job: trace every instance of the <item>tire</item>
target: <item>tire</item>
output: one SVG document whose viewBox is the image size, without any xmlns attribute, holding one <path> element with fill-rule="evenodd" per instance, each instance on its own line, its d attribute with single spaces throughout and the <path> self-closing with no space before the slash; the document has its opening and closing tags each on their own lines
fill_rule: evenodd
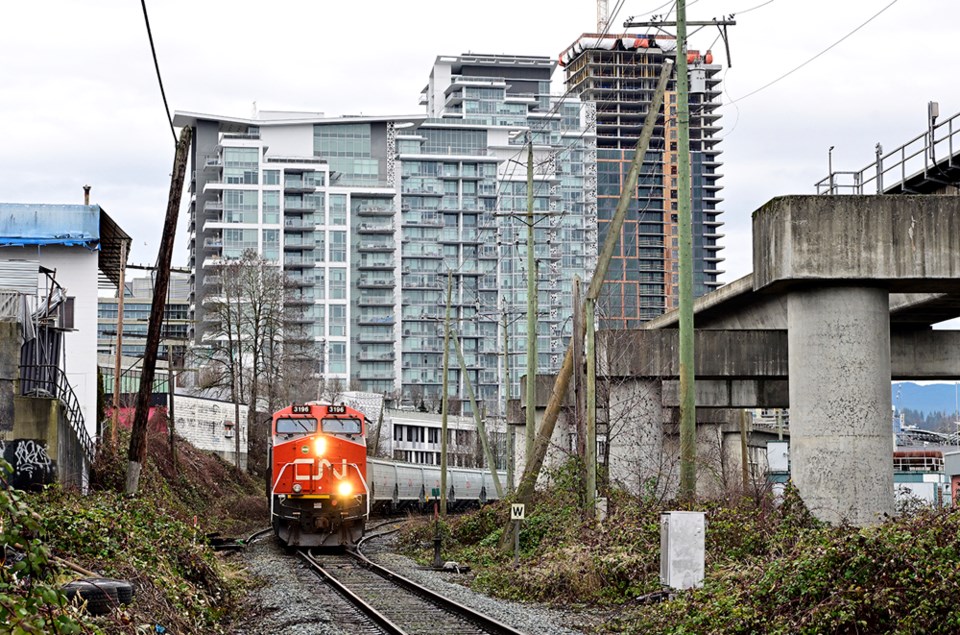
<svg viewBox="0 0 960 635">
<path fill-rule="evenodd" d="M 85 578 L 84 581 L 104 588 L 111 587 L 115 588 L 118 602 L 123 605 L 130 604 L 135 594 L 135 590 L 133 586 L 130 582 L 124 580 L 105 578 Z"/>
<path fill-rule="evenodd" d="M 92 615 L 104 615 L 110 613 L 119 603 L 116 586 L 96 584 L 83 580 L 77 580 L 64 585 L 62 589 L 67 598 L 72 602 L 76 598 L 86 602 L 86 611 Z"/>
</svg>

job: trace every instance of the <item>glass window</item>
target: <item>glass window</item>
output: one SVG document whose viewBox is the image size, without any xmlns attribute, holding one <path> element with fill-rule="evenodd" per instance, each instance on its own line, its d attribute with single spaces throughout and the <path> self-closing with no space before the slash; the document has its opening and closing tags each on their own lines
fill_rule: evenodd
<svg viewBox="0 0 960 635">
<path fill-rule="evenodd" d="M 277 419 L 275 424 L 276 428 L 276 434 L 303 434 L 314 433 L 317 428 L 317 419 L 311 417 L 307 418 L 281 418 Z"/>
<path fill-rule="evenodd" d="M 223 199 L 224 207 L 224 222 L 231 223 L 256 223 L 258 212 L 258 192 L 254 190 L 225 190 Z"/>
<path fill-rule="evenodd" d="M 323 418 L 321 422 L 323 432 L 335 434 L 360 434 L 362 430 L 362 425 L 360 420 L 355 418 Z"/>
<path fill-rule="evenodd" d="M 263 191 L 263 205 L 262 222 L 265 224 L 279 224 L 280 220 L 280 195 L 279 191 Z"/>
<path fill-rule="evenodd" d="M 342 342 L 331 342 L 329 346 L 329 372 L 334 373 L 346 373 L 346 343 Z"/>
<path fill-rule="evenodd" d="M 279 247 L 280 241 L 280 233 L 278 229 L 263 229 L 263 239 L 262 254 L 265 259 L 274 261 L 279 260 L 279 255 L 280 251 Z"/>
<path fill-rule="evenodd" d="M 257 250 L 258 231 L 255 229 L 223 229 L 223 257 L 226 259 L 239 259 L 247 249 Z"/>
<path fill-rule="evenodd" d="M 329 225 L 345 225 L 347 221 L 347 198 L 345 194 L 331 194 L 329 198 L 330 208 L 330 214 Z"/>
<path fill-rule="evenodd" d="M 259 171 L 259 148 L 225 148 L 223 152 L 224 170 L 224 182 L 230 184 L 257 184 Z"/>
<path fill-rule="evenodd" d="M 330 284 L 329 295 L 330 299 L 346 299 L 346 269 L 342 268 L 331 268 L 329 272 L 330 276 L 329 286 Z"/>
<path fill-rule="evenodd" d="M 330 243 L 330 249 L 329 260 L 332 262 L 346 262 L 346 232 L 342 231 L 329 231 Z"/>
<path fill-rule="evenodd" d="M 316 230 L 314 234 L 314 240 L 315 248 L 314 250 L 316 261 L 321 262 L 326 261 L 326 232 L 323 230 Z"/>
<path fill-rule="evenodd" d="M 280 170 L 264 170 L 264 177 L 263 181 L 264 185 L 279 185 L 280 181 Z"/>
<path fill-rule="evenodd" d="M 317 268 L 314 273 L 314 284 L 316 292 L 316 297 L 319 299 L 325 299 L 326 295 L 326 271 L 322 268 Z M 322 309 L 323 305 L 318 308 Z"/>
</svg>

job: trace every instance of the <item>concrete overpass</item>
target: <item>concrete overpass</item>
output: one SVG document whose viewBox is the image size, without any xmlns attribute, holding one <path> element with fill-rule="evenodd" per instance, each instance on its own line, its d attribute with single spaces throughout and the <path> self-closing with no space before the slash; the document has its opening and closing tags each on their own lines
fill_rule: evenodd
<svg viewBox="0 0 960 635">
<path fill-rule="evenodd" d="M 931 325 L 960 316 L 960 199 L 951 197 L 895 196 L 789 196 L 772 200 L 753 214 L 754 272 L 697 300 L 695 306 L 698 424 L 730 420 L 730 408 L 791 407 L 792 477 L 807 505 L 820 519 L 866 524 L 894 511 L 890 379 L 960 379 L 960 332 L 931 330 Z M 676 422 L 678 359 L 677 316 L 674 311 L 646 324 L 642 330 L 600 332 L 598 339 L 602 370 L 610 390 L 610 425 L 621 424 L 624 433 L 611 454 L 661 456 L 668 452 L 664 434 Z M 636 460 L 620 463 L 647 473 L 638 480 L 663 478 L 663 462 Z M 636 475 L 619 474 L 611 456 L 611 476 L 636 482 Z"/>
</svg>

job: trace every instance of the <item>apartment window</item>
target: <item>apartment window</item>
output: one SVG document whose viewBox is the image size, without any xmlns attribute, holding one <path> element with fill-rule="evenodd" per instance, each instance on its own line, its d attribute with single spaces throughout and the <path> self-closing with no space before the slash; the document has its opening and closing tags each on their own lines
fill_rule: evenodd
<svg viewBox="0 0 960 635">
<path fill-rule="evenodd" d="M 329 258 L 330 262 L 346 262 L 346 232 L 342 231 L 330 231 L 330 249 Z"/>
<path fill-rule="evenodd" d="M 263 229 L 263 241 L 262 254 L 265 259 L 275 261 L 279 260 L 279 255 L 280 251 L 279 247 L 280 241 L 280 233 L 278 229 Z"/>
<path fill-rule="evenodd" d="M 346 225 L 347 219 L 347 197 L 343 194 L 331 194 L 329 198 L 330 208 L 330 214 L 329 225 Z"/>
<path fill-rule="evenodd" d="M 257 184 L 259 171 L 259 148 L 225 148 L 223 152 L 224 170 L 224 182 L 230 184 Z"/>
<path fill-rule="evenodd" d="M 326 274 L 325 269 L 321 268 L 314 269 L 314 277 L 313 282 L 317 299 L 325 299 L 326 295 Z"/>
<path fill-rule="evenodd" d="M 254 190 L 228 190 L 224 192 L 224 221 L 228 223 L 257 223 L 259 193 Z"/>
<path fill-rule="evenodd" d="M 330 282 L 329 299 L 346 299 L 346 269 L 342 268 L 330 268 Z"/>
<path fill-rule="evenodd" d="M 329 346 L 329 372 L 342 374 L 346 372 L 346 343 L 342 342 L 331 342 Z"/>
<path fill-rule="evenodd" d="M 263 191 L 263 203 L 262 222 L 265 224 L 279 224 L 280 220 L 280 195 L 279 191 Z"/>
<path fill-rule="evenodd" d="M 263 181 L 264 185 L 279 185 L 280 181 L 280 174 L 279 170 L 264 170 L 264 177 Z"/>
<path fill-rule="evenodd" d="M 258 233 L 256 229 L 223 229 L 223 257 L 226 259 L 239 259 L 245 250 L 249 249 L 256 250 L 257 246 Z"/>
<path fill-rule="evenodd" d="M 329 332 L 330 336 L 346 336 L 346 306 L 341 304 L 329 305 Z"/>
<path fill-rule="evenodd" d="M 326 232 L 322 230 L 317 230 L 314 234 L 315 245 L 314 254 L 315 252 L 315 257 L 318 262 L 322 262 L 326 260 Z"/>
</svg>

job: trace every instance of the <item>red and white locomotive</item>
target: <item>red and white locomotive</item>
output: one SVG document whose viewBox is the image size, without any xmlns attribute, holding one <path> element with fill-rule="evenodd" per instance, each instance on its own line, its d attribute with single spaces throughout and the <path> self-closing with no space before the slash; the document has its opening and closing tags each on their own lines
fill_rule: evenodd
<svg viewBox="0 0 960 635">
<path fill-rule="evenodd" d="M 271 442 L 268 459 L 268 492 L 272 525 L 279 540 L 289 546 L 344 546 L 353 544 L 362 537 L 370 506 L 369 489 L 367 483 L 366 421 L 362 413 L 347 406 L 310 403 L 292 405 L 273 414 Z"/>
</svg>

